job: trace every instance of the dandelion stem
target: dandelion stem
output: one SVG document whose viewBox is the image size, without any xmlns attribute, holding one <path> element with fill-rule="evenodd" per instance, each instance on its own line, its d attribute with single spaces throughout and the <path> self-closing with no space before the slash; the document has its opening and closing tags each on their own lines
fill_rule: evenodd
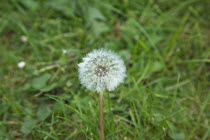
<svg viewBox="0 0 210 140">
<path fill-rule="evenodd" d="M 99 108 L 99 117 L 100 131 L 101 140 L 104 140 L 104 132 L 103 119 L 103 94 L 104 93 L 100 92 Z"/>
<path fill-rule="evenodd" d="M 110 95 L 108 91 L 108 103 L 109 107 L 108 105 L 109 109 L 109 114 L 111 114 L 111 106 L 110 99 Z"/>
</svg>

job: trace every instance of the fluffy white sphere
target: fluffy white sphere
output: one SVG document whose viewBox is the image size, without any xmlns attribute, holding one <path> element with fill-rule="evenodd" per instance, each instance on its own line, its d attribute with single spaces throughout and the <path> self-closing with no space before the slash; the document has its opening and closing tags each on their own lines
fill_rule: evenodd
<svg viewBox="0 0 210 140">
<path fill-rule="evenodd" d="M 17 66 L 22 69 L 23 68 L 25 67 L 26 63 L 27 62 L 22 61 L 18 63 Z"/>
<path fill-rule="evenodd" d="M 110 91 L 113 91 L 119 84 L 123 82 L 126 75 L 125 72 L 126 72 L 126 68 L 124 64 L 123 60 L 121 60 L 119 56 L 113 52 L 108 50 L 102 49 L 98 49 L 100 50 L 94 50 L 88 54 L 83 58 L 83 62 L 79 64 L 78 63 L 79 69 L 79 78 L 81 82 L 81 84 L 85 86 L 88 89 L 98 92 L 102 92 L 106 89 Z"/>
</svg>

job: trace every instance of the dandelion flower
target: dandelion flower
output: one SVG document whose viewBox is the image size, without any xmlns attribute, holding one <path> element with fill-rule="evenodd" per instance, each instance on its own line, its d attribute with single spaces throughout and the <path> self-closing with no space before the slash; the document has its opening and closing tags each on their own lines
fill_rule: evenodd
<svg viewBox="0 0 210 140">
<path fill-rule="evenodd" d="M 83 58 L 83 62 L 79 64 L 78 63 L 79 69 L 79 78 L 81 82 L 81 84 L 85 86 L 88 89 L 98 92 L 102 92 L 107 89 L 109 91 L 113 91 L 119 84 L 123 82 L 126 76 L 125 71 L 126 73 L 126 68 L 124 64 L 123 60 L 121 60 L 119 56 L 113 52 L 108 50 L 102 49 L 98 49 L 100 50 L 94 50 L 88 54 Z"/>
<path fill-rule="evenodd" d="M 22 61 L 18 63 L 17 66 L 22 69 L 23 68 L 25 67 L 26 63 L 23 61 Z"/>
</svg>

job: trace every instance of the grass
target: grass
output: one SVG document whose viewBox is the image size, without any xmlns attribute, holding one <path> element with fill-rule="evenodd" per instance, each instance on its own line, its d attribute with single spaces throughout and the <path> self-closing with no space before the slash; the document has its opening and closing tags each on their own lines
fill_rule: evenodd
<svg viewBox="0 0 210 140">
<path fill-rule="evenodd" d="M 0 79 L 0 139 L 35 140 L 43 139 L 48 140 L 99 139 L 98 108 L 99 95 L 85 89 L 78 80 L 77 64 L 82 61 L 82 57 L 93 49 L 105 47 L 116 52 L 124 59 L 127 69 L 127 77 L 124 84 L 120 85 L 114 92 L 104 94 L 104 126 L 106 139 L 142 140 L 146 139 L 153 140 L 165 139 L 184 140 L 205 140 L 210 139 L 210 130 L 209 126 L 210 114 L 210 53 L 209 30 L 210 10 L 208 1 L 188 0 L 183 1 L 179 0 L 168 1 L 164 0 L 134 0 L 130 1 L 126 0 L 121 1 L 113 0 L 104 1 L 94 0 L 85 1 L 63 0 L 13 0 L 9 1 L 3 0 L 0 6 Z M 16 66 L 21 61 L 26 62 L 26 66 L 21 69 Z M 62 53 L 63 48 L 68 52 L 66 54 Z M 24 42 L 23 37 L 28 38 Z"/>
</svg>

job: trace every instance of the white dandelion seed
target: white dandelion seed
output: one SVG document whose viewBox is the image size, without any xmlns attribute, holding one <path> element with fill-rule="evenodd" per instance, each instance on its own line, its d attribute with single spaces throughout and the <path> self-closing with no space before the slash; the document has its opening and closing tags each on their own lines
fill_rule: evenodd
<svg viewBox="0 0 210 140">
<path fill-rule="evenodd" d="M 79 69 L 79 78 L 81 82 L 81 84 L 85 86 L 88 89 L 98 92 L 102 92 L 106 89 L 109 91 L 113 91 L 119 84 L 123 82 L 126 76 L 125 71 L 126 73 L 126 68 L 124 64 L 123 60 L 121 60 L 119 56 L 113 52 L 108 50 L 102 49 L 98 50 L 95 50 L 91 52 L 85 57 L 83 58 L 83 62 L 79 64 L 78 63 Z"/>
</svg>

